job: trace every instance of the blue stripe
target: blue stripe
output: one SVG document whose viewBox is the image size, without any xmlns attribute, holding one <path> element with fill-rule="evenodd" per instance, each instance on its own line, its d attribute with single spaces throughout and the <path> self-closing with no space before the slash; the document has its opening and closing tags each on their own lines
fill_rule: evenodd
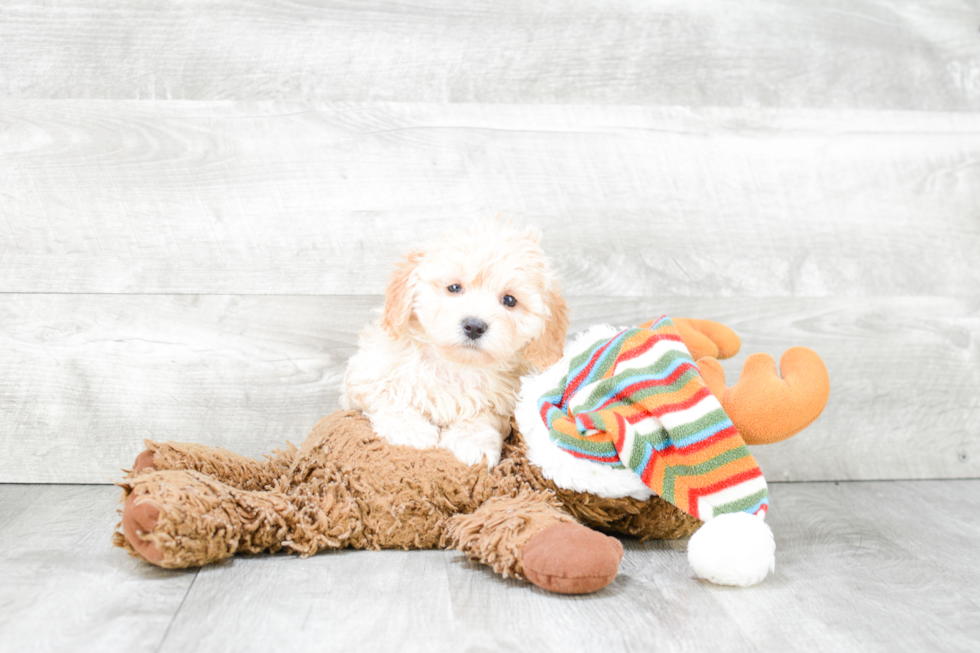
<svg viewBox="0 0 980 653">
<path fill-rule="evenodd" d="M 633 468 L 633 470 L 638 476 L 642 476 L 643 471 L 645 470 L 653 454 L 654 449 L 649 442 L 644 441 L 644 457 L 638 467 Z"/>
<path fill-rule="evenodd" d="M 626 330 L 619 333 L 613 340 L 609 341 L 609 345 L 603 354 L 596 361 L 593 370 L 583 382 L 580 387 L 591 383 L 597 369 L 601 367 L 600 362 L 604 361 L 607 357 L 618 355 L 619 343 L 626 335 L 630 330 Z M 571 370 L 566 378 L 566 387 L 569 380 L 575 379 L 582 371 L 588 367 L 589 363 L 595 355 L 594 351 L 590 356 L 589 355 L 577 369 Z M 598 341 L 589 348 L 600 349 L 602 345 Z"/>
<path fill-rule="evenodd" d="M 539 413 L 545 403 L 550 403 L 557 406 L 561 398 L 561 393 L 556 395 L 546 396 L 541 397 L 538 401 L 538 407 Z"/>
<path fill-rule="evenodd" d="M 725 429 L 733 426 L 733 423 L 727 418 L 714 425 L 708 427 L 681 440 L 673 440 L 670 442 L 660 442 L 656 450 L 662 451 L 672 442 L 675 448 L 682 448 L 699 442 L 716 434 Z"/>
<path fill-rule="evenodd" d="M 556 417 L 564 415 L 564 412 L 552 405 L 547 411 L 545 415 L 545 419 L 550 429 L 550 425 Z M 556 412 L 560 415 L 555 415 Z"/>
<path fill-rule="evenodd" d="M 599 400 L 597 405 L 584 407 L 589 410 L 595 410 L 600 406 L 604 405 L 609 400 L 628 386 L 652 380 L 662 380 L 668 377 L 677 370 L 677 368 L 683 365 L 689 365 L 691 362 L 689 358 L 679 358 L 672 363 L 661 375 L 652 374 L 648 374 L 640 376 L 629 376 L 621 381 Z M 572 409 L 579 413 L 584 408 L 581 406 L 577 406 Z M 635 372 L 638 370 L 630 370 L 630 372 Z"/>
<path fill-rule="evenodd" d="M 768 499 L 761 499 L 756 505 L 751 508 L 744 511 L 744 512 L 755 513 L 764 505 L 766 506 L 768 512 L 769 503 Z"/>
</svg>

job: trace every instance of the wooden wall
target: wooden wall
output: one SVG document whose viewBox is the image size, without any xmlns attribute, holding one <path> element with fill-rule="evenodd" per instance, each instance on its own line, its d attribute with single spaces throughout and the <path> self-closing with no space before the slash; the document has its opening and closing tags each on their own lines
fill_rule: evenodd
<svg viewBox="0 0 980 653">
<path fill-rule="evenodd" d="M 303 437 L 318 417 L 336 409 L 339 381 L 359 328 L 372 317 L 392 261 L 412 243 L 495 213 L 540 226 L 563 278 L 576 329 L 601 320 L 625 325 L 665 313 L 723 320 L 743 335 L 743 354 L 725 365 L 732 382 L 746 354 L 806 344 L 826 358 L 833 389 L 825 415 L 795 439 L 755 451 L 770 480 L 979 477 L 980 469 L 980 2 L 853 2 L 561 0 L 515 3 L 447 1 L 121 3 L 75 0 L 54 4 L 14 1 L 0 5 L 0 482 L 108 482 L 132 461 L 144 437 L 204 442 L 255 455 Z"/>
</svg>

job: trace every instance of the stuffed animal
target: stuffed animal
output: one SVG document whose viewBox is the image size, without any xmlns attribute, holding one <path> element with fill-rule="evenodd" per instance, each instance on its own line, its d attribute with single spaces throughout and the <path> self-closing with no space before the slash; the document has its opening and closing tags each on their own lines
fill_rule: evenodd
<svg viewBox="0 0 980 653">
<path fill-rule="evenodd" d="M 597 531 L 647 538 L 692 537 L 688 546 L 690 564 L 698 576 L 720 584 L 749 585 L 762 580 L 773 566 L 773 538 L 763 520 L 769 504 L 765 482 L 745 444 L 777 442 L 799 432 L 820 415 L 829 395 L 829 381 L 822 360 L 808 348 L 792 348 L 781 359 L 782 378 L 770 356 L 750 355 L 735 386 L 727 388 L 717 359 L 735 355 L 741 343 L 732 330 L 712 321 L 663 319 L 630 330 L 596 326 L 574 340 L 558 365 L 524 379 L 514 427 L 496 467 L 463 464 L 445 449 L 419 450 L 387 443 L 374 434 L 367 419 L 355 411 L 333 413 L 319 422 L 299 448 L 290 444 L 261 462 L 198 444 L 145 442 L 147 447 L 123 481 L 122 519 L 113 544 L 166 569 L 201 566 L 242 553 L 289 551 L 305 557 L 330 548 L 455 548 L 505 576 L 526 580 L 553 592 L 577 594 L 600 590 L 615 578 L 622 555 L 620 541 Z"/>
</svg>

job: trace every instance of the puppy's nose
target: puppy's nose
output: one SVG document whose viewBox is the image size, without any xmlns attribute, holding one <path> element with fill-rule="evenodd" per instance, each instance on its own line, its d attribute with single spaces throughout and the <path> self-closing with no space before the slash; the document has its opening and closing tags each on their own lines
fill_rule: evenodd
<svg viewBox="0 0 980 653">
<path fill-rule="evenodd" d="M 462 322 L 462 327 L 467 337 L 473 340 L 479 339 L 486 331 L 488 327 L 484 321 L 474 317 L 467 317 Z"/>
</svg>

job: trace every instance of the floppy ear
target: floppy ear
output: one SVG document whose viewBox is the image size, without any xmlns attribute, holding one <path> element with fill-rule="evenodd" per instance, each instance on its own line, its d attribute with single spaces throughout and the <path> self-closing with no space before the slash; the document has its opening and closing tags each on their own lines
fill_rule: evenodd
<svg viewBox="0 0 980 653">
<path fill-rule="evenodd" d="M 546 293 L 546 304 L 550 311 L 550 315 L 546 322 L 544 332 L 541 336 L 529 343 L 524 352 L 526 358 L 532 361 L 539 370 L 543 370 L 558 362 L 562 357 L 569 320 L 567 303 L 561 295 L 558 285 L 554 284 L 551 290 Z"/>
<path fill-rule="evenodd" d="M 407 253 L 397 264 L 386 289 L 384 309 L 381 325 L 383 329 L 395 338 L 400 337 L 411 316 L 413 288 L 410 284 L 410 279 L 412 274 L 418 266 L 425 251 L 416 249 Z"/>
</svg>

